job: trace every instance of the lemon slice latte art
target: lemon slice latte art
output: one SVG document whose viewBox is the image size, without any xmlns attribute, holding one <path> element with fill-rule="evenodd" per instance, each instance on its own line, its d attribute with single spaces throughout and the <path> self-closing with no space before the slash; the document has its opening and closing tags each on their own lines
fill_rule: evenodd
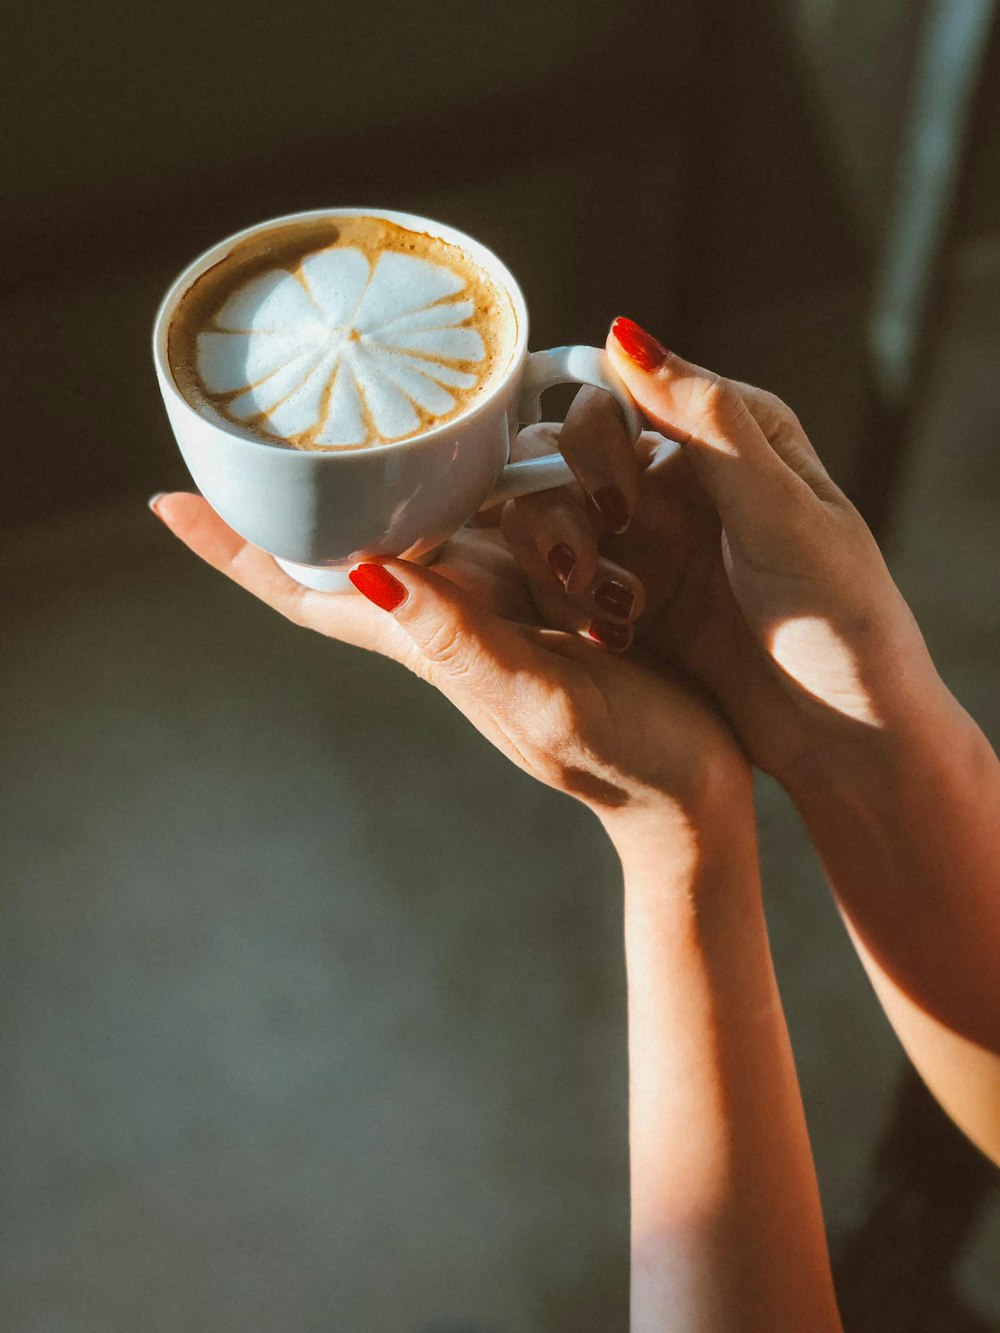
<svg viewBox="0 0 1000 1333">
<path fill-rule="evenodd" d="M 210 272 L 204 292 L 194 288 L 187 313 L 180 311 L 179 334 L 171 339 L 171 360 L 182 363 L 178 380 L 186 395 L 271 442 L 309 449 L 359 448 L 401 440 L 445 422 L 473 405 L 505 367 L 504 349 L 512 346 L 512 313 L 509 300 L 458 247 L 373 219 L 341 220 L 325 245 L 313 234 L 243 256 L 232 255 Z"/>
</svg>

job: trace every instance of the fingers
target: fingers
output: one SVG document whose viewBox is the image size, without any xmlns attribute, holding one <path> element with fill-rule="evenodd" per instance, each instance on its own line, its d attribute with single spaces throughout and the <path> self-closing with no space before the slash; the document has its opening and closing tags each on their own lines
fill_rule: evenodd
<svg viewBox="0 0 1000 1333">
<path fill-rule="evenodd" d="M 771 446 L 786 465 L 803 478 L 820 499 L 828 503 L 846 504 L 846 498 L 830 477 L 792 409 L 773 393 L 744 383 L 734 385 Z"/>
<path fill-rule="evenodd" d="M 618 404 L 608 392 L 584 385 L 576 395 L 559 434 L 559 448 L 607 532 L 618 533 L 625 531 L 635 510 L 639 488 L 639 468 L 635 448 L 626 428 Z"/>
<path fill-rule="evenodd" d="M 528 653 L 527 642 L 518 627 L 486 611 L 454 583 L 428 569 L 400 560 L 362 563 L 349 572 L 352 584 L 375 606 L 390 614 L 411 646 L 406 663 L 452 696 L 467 683 L 474 683 L 477 689 L 492 694 L 525 666 Z"/>
<path fill-rule="evenodd" d="M 638 498 L 640 464 L 637 450 L 628 433 L 619 407 L 611 393 L 585 385 L 578 392 L 563 424 L 543 423 L 526 427 L 517 434 L 511 448 L 513 462 L 560 451 L 573 471 L 588 505 L 588 521 L 601 533 L 621 533 L 627 529 Z"/>
<path fill-rule="evenodd" d="M 207 563 L 297 623 L 301 621 L 306 590 L 289 578 L 265 552 L 253 546 L 227 525 L 201 495 L 178 492 L 159 495 L 150 501 L 150 508 L 180 541 Z"/>
<path fill-rule="evenodd" d="M 543 584 L 548 580 L 543 564 L 571 596 L 583 592 L 594 583 L 598 571 L 599 539 L 608 526 L 593 503 L 588 504 L 586 496 L 578 487 L 571 486 L 529 494 L 496 509 L 504 535 L 516 549 L 523 569 L 534 580 Z M 679 449 L 677 444 L 651 432 L 643 432 L 634 446 L 615 428 L 609 436 L 619 444 L 624 437 L 632 454 L 629 469 L 638 478 L 641 473 Z M 564 426 L 545 422 L 521 430 L 511 451 L 514 459 L 533 457 L 561 450 Z M 601 400 L 609 397 L 598 392 L 595 408 L 602 415 L 607 411 Z M 591 410 L 588 406 L 578 420 L 586 425 Z M 531 534 L 532 542 L 525 541 L 525 534 Z"/>
<path fill-rule="evenodd" d="M 640 471 L 653 457 L 648 433 L 634 446 L 625 432 L 614 400 L 601 391 L 585 389 L 579 393 L 564 425 L 545 423 L 525 428 L 518 435 L 511 455 L 521 458 L 561 451 L 585 479 L 583 484 L 534 493 L 517 499 L 503 508 L 501 527 L 507 540 L 517 547 L 518 559 L 528 576 L 541 584 L 555 578 L 570 595 L 583 594 L 594 582 L 598 572 L 598 540 L 612 526 L 591 498 L 589 504 L 585 484 L 594 485 L 599 468 L 603 469 L 597 491 L 605 505 L 607 489 L 619 494 L 617 481 L 604 484 L 605 477 L 616 476 L 628 490 L 629 499 L 623 497 L 616 523 L 618 528 L 634 509 Z M 622 466 L 622 446 L 626 460 Z"/>
<path fill-rule="evenodd" d="M 558 453 L 561 423 L 542 422 L 527 426 L 517 432 L 511 440 L 509 454 L 511 463 Z M 472 518 L 467 526 L 474 528 L 496 528 L 500 526 L 504 503 L 500 502 L 481 510 Z"/>
<path fill-rule="evenodd" d="M 581 646 L 590 645 L 589 652 L 596 645 L 613 653 L 623 653 L 632 646 L 635 631 L 633 615 L 628 621 L 615 617 L 617 613 L 583 607 L 555 594 L 550 590 L 535 586 L 533 592 L 537 606 L 546 623 L 554 629 L 563 632 L 564 637 L 573 636 Z M 618 582 L 618 588 L 629 586 Z"/>
<path fill-rule="evenodd" d="M 151 509 L 182 543 L 207 563 L 294 623 L 349 643 L 392 655 L 388 640 L 386 618 L 363 599 L 339 593 L 322 594 L 303 587 L 284 573 L 269 554 L 249 543 L 226 524 L 201 495 L 179 492 L 157 496 L 150 503 Z"/>
<path fill-rule="evenodd" d="M 489 739 L 513 760 L 532 771 L 525 755 L 552 706 L 553 690 L 561 675 L 559 665 L 543 652 L 535 631 L 498 618 L 478 605 L 464 590 L 429 569 L 394 559 L 381 564 L 367 563 L 355 567 L 350 576 L 356 588 L 399 630 L 407 646 L 396 658 L 441 691 Z"/>
<path fill-rule="evenodd" d="M 641 583 L 632 573 L 611 559 L 596 553 L 585 578 L 569 580 L 562 579 L 557 562 L 542 556 L 542 551 L 552 554 L 548 535 L 540 539 L 535 513 L 519 501 L 505 506 L 502 528 L 503 535 L 522 571 L 535 587 L 558 597 L 563 604 L 580 609 L 590 615 L 609 614 L 615 619 L 634 620 L 643 610 L 644 595 Z M 551 534 L 551 511 L 544 510 L 539 520 Z M 569 539 L 576 541 L 576 531 Z"/>
<path fill-rule="evenodd" d="M 201 496 L 185 493 L 156 496 L 150 507 L 171 531 L 199 557 L 296 624 L 396 659 L 441 689 L 485 732 L 499 743 L 484 719 L 483 710 L 508 711 L 531 645 L 518 627 L 484 611 L 465 593 L 447 579 L 403 560 L 358 566 L 350 575 L 359 592 L 320 593 L 302 587 L 282 571 L 269 554 L 249 544 L 224 522 Z"/>
<path fill-rule="evenodd" d="M 532 596 L 548 624 L 621 652 L 631 644 L 631 626 L 644 610 L 645 594 L 640 580 L 630 571 L 599 553 L 598 538 L 608 527 L 596 506 L 577 487 L 566 487 L 518 498 L 504 506 L 500 530 L 531 587 Z M 594 424 L 597 434 L 583 440 L 583 448 L 572 440 L 568 453 L 563 443 L 567 428 L 547 425 L 526 428 L 519 436 L 520 448 L 532 457 L 535 452 L 551 452 L 557 444 L 566 456 L 594 453 L 586 462 L 592 470 L 599 455 L 612 441 L 611 466 L 615 467 L 615 451 L 623 441 L 628 450 L 628 476 L 635 479 L 636 492 L 641 471 L 676 449 L 677 445 L 647 431 L 634 446 L 625 434 L 615 407 L 609 415 L 607 395 L 597 392 L 587 397 L 578 394 L 574 424 L 583 432 Z"/>
<path fill-rule="evenodd" d="M 591 587 L 598 570 L 598 542 L 581 498 L 566 487 L 525 496 L 503 506 L 501 530 L 526 574 L 532 579 L 544 583 L 550 580 L 573 595 Z"/>
<path fill-rule="evenodd" d="M 681 359 L 629 320 L 616 320 L 607 341 L 607 353 L 650 423 L 684 445 L 697 475 L 715 504 L 724 523 L 743 543 L 765 535 L 769 526 L 780 525 L 808 509 L 816 497 L 805 480 L 785 464 L 768 439 L 737 384 Z"/>
<path fill-rule="evenodd" d="M 565 586 L 551 562 L 542 557 L 537 532 L 533 525 L 533 516 L 518 502 L 505 506 L 502 532 L 522 571 L 528 579 L 535 602 L 546 623 L 559 629 L 587 637 L 613 650 L 623 651 L 631 641 L 631 627 L 645 608 L 645 595 L 641 582 L 631 571 L 603 556 L 595 558 L 593 576 L 579 586 Z"/>
</svg>

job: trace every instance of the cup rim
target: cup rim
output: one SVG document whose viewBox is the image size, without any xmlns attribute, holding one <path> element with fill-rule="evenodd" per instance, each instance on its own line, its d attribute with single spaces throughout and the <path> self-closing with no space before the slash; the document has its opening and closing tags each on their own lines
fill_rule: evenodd
<svg viewBox="0 0 1000 1333">
<path fill-rule="evenodd" d="M 158 306 L 152 330 L 153 361 L 162 390 L 183 412 L 225 434 L 228 439 L 250 447 L 300 456 L 305 459 L 333 459 L 398 451 L 442 439 L 457 428 L 464 428 L 494 405 L 509 388 L 527 358 L 528 314 L 522 290 L 507 265 L 489 248 L 451 225 L 401 210 L 340 207 L 308 210 L 282 215 L 242 229 L 207 248 L 175 277 Z M 301 450 L 277 441 L 273 444 L 240 432 L 238 428 L 223 419 L 215 420 L 201 414 L 180 391 L 171 372 L 167 350 L 167 338 L 171 319 L 181 299 L 199 277 L 228 254 L 237 245 L 278 226 L 337 217 L 369 217 L 382 220 L 452 243 L 465 251 L 505 288 L 515 310 L 516 336 L 508 365 L 491 390 L 449 421 L 404 439 L 352 448 L 329 450 Z"/>
</svg>

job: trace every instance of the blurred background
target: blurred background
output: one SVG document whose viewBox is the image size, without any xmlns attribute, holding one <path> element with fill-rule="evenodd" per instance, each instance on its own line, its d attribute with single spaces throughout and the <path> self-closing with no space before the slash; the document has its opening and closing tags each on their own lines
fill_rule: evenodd
<svg viewBox="0 0 1000 1333">
<path fill-rule="evenodd" d="M 532 346 L 602 340 L 611 317 L 627 312 L 690 358 L 776 391 L 795 407 L 832 472 L 873 523 L 948 683 L 996 741 L 1000 523 L 1000 43 L 991 0 L 507 1 L 503 5 L 313 0 L 73 5 L 46 1 L 8 13 L 4 208 L 4 462 L 0 504 L 2 899 L 2 1308 L 6 1333 L 350 1332 L 364 1333 L 623 1333 L 628 1323 L 625 1009 L 618 867 L 586 812 L 513 771 L 432 692 L 390 664 L 299 632 L 193 561 L 144 509 L 149 493 L 188 484 L 158 399 L 147 346 L 154 309 L 173 274 L 212 241 L 271 215 L 332 204 L 413 209 L 461 227 L 496 249 L 520 278 L 533 317 Z M 995 1174 L 922 1094 L 868 988 L 793 812 L 769 782 L 758 787 L 771 941 L 795 1046 L 847 1329 L 887 1332 L 1000 1329 L 1000 1203 Z"/>
</svg>

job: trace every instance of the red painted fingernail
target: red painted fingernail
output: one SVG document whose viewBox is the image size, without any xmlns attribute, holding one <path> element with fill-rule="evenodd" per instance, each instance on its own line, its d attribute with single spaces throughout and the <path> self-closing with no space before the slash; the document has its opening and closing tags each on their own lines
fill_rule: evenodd
<svg viewBox="0 0 1000 1333">
<path fill-rule="evenodd" d="M 627 503 L 621 491 L 615 486 L 607 486 L 598 489 L 592 493 L 591 499 L 603 518 L 606 525 L 612 533 L 621 533 L 628 527 L 630 519 Z"/>
<path fill-rule="evenodd" d="M 634 591 L 626 585 L 614 579 L 606 579 L 596 587 L 593 594 L 594 603 L 602 610 L 625 620 L 631 615 L 636 600 Z"/>
<path fill-rule="evenodd" d="M 403 584 L 381 565 L 374 563 L 363 563 L 348 572 L 350 581 L 366 598 L 385 611 L 392 612 L 400 606 L 407 596 L 407 590 Z"/>
<path fill-rule="evenodd" d="M 615 651 L 621 651 L 627 648 L 631 640 L 632 632 L 629 626 L 607 621 L 600 619 L 596 619 L 591 622 L 588 632 L 591 638 L 603 646 Z"/>
<path fill-rule="evenodd" d="M 631 319 L 620 317 L 613 322 L 612 333 L 621 348 L 629 358 L 645 371 L 655 370 L 661 365 L 669 354 L 668 349 Z"/>
<path fill-rule="evenodd" d="M 552 571 L 566 589 L 576 564 L 576 556 L 572 549 L 565 543 L 558 543 L 548 552 L 547 563 Z"/>
</svg>

